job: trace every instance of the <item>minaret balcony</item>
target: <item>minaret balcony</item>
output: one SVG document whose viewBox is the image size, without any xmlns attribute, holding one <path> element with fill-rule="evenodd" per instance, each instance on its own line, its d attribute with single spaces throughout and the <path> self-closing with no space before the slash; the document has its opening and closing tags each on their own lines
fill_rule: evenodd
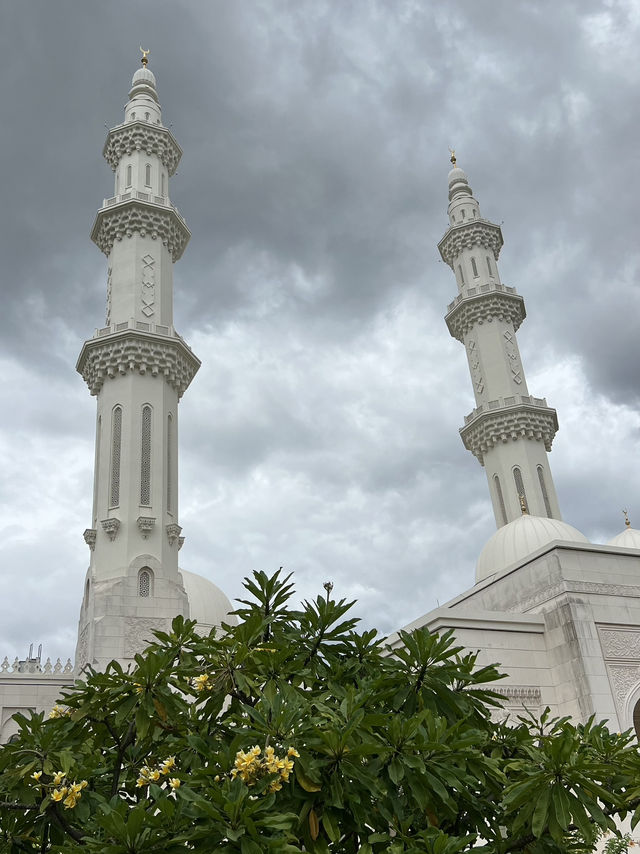
<svg viewBox="0 0 640 854">
<path fill-rule="evenodd" d="M 503 238 L 500 226 L 481 218 L 477 218 L 458 224 L 450 226 L 438 245 L 442 259 L 453 269 L 456 259 L 464 249 L 473 249 L 476 245 L 492 252 L 496 261 L 503 245 Z"/>
<path fill-rule="evenodd" d="M 105 255 L 109 255 L 115 242 L 132 237 L 135 232 L 143 237 L 148 235 L 153 239 L 160 239 L 170 252 L 175 263 L 181 257 L 191 235 L 184 219 L 179 212 L 166 197 L 157 196 L 132 189 L 125 193 L 104 201 L 103 207 L 98 210 L 91 233 L 91 238 Z"/>
<path fill-rule="evenodd" d="M 97 395 L 106 380 L 130 373 L 137 373 L 141 375 L 162 376 L 176 390 L 179 399 L 188 387 L 200 366 L 200 361 L 181 337 L 171 327 L 130 320 L 97 330 L 95 336 L 84 343 L 76 367 L 87 384 L 92 395 Z"/>
<path fill-rule="evenodd" d="M 473 453 L 481 464 L 484 465 L 484 455 L 497 444 L 526 439 L 542 441 L 547 452 L 551 450 L 552 442 L 558 429 L 557 413 L 555 409 L 548 407 L 546 399 L 523 395 L 513 395 L 489 401 L 477 407 L 464 419 L 465 423 L 459 432 L 465 447 Z"/>
<path fill-rule="evenodd" d="M 182 150 L 170 130 L 163 126 L 139 120 L 131 122 L 126 122 L 110 129 L 103 150 L 103 155 L 114 172 L 123 156 L 130 155 L 135 151 L 143 151 L 149 155 L 156 155 L 168 171 L 169 176 L 174 175 L 182 154 Z"/>
<path fill-rule="evenodd" d="M 511 322 L 515 332 L 519 327 L 526 316 L 524 300 L 517 292 L 515 288 L 496 283 L 487 283 L 477 287 L 467 288 L 449 305 L 445 319 L 451 335 L 464 344 L 464 335 L 477 324 L 491 322 L 494 318 Z"/>
</svg>

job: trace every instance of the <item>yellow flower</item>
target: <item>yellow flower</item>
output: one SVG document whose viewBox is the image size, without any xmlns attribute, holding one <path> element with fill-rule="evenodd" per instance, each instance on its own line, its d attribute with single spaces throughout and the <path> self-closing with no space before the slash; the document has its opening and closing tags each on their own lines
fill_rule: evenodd
<svg viewBox="0 0 640 854">
<path fill-rule="evenodd" d="M 214 782 L 219 782 L 220 780 L 220 775 L 215 775 L 214 780 Z"/>
<path fill-rule="evenodd" d="M 51 795 L 52 801 L 58 802 L 62 800 L 66 796 L 68 791 L 67 787 L 63 787 L 59 789 L 58 788 L 54 789 Z"/>
<path fill-rule="evenodd" d="M 41 771 L 37 771 L 33 773 L 32 772 L 31 777 L 34 781 L 39 782 L 43 772 Z"/>
<path fill-rule="evenodd" d="M 175 756 L 171 756 L 164 760 L 160 767 L 161 774 L 168 774 L 171 769 L 175 767 Z"/>
<path fill-rule="evenodd" d="M 297 750 L 293 747 L 289 747 L 287 753 L 288 757 L 292 757 L 299 758 L 300 755 Z"/>
<path fill-rule="evenodd" d="M 205 690 L 211 690 L 211 686 L 209 683 L 209 674 L 202 674 L 192 679 L 192 685 L 196 691 L 201 692 Z"/>
<path fill-rule="evenodd" d="M 70 809 L 75 807 L 80 796 L 72 792 L 64 799 L 63 803 L 66 809 Z"/>
<path fill-rule="evenodd" d="M 53 707 L 48 715 L 49 719 L 55 719 L 72 715 L 72 710 L 56 704 Z"/>
<path fill-rule="evenodd" d="M 61 783 L 65 776 L 63 771 L 60 771 L 56 772 L 53 778 L 53 784 L 57 786 Z"/>
<path fill-rule="evenodd" d="M 160 772 L 156 769 L 154 769 L 150 774 L 150 779 L 154 781 L 158 780 L 160 776 Z"/>
<path fill-rule="evenodd" d="M 136 787 L 140 787 L 144 786 L 148 784 L 148 780 L 142 777 L 139 777 L 136 782 Z"/>
<path fill-rule="evenodd" d="M 179 778 L 170 778 L 169 783 L 170 786 L 172 790 L 175 790 L 179 788 L 181 784 L 181 782 Z"/>
<path fill-rule="evenodd" d="M 144 693 L 145 689 L 145 687 L 140 683 L 135 682 L 137 683 L 134 683 L 135 691 L 138 695 L 140 695 Z"/>
</svg>

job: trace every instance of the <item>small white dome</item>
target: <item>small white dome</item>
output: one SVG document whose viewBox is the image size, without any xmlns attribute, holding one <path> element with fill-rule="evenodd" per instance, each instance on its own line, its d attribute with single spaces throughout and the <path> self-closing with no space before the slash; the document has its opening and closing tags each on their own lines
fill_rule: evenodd
<svg viewBox="0 0 640 854">
<path fill-rule="evenodd" d="M 608 544 L 617 547 L 636 549 L 640 549 L 640 530 L 630 527 L 625 527 L 625 529 L 609 541 Z"/>
<path fill-rule="evenodd" d="M 180 569 L 184 587 L 188 597 L 190 612 L 190 618 L 196 620 L 201 630 L 204 629 L 206 634 L 212 627 L 221 625 L 223 621 L 230 624 L 235 624 L 237 620 L 229 615 L 233 608 L 229 599 L 214 583 L 199 575 Z"/>
<path fill-rule="evenodd" d="M 137 69 L 132 78 L 132 88 L 141 83 L 156 88 L 156 81 L 155 76 L 151 70 L 144 66 L 138 69 Z"/>
<path fill-rule="evenodd" d="M 574 527 L 560 520 L 523 514 L 522 516 L 498 529 L 485 545 L 478 559 L 476 569 L 476 583 L 501 571 L 531 554 L 543 546 L 555 541 L 578 543 L 589 543 L 588 539 Z"/>
</svg>

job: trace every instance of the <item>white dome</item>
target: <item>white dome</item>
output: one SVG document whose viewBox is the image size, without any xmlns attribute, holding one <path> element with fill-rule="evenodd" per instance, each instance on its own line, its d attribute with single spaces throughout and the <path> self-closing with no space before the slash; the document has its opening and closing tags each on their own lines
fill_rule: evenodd
<svg viewBox="0 0 640 854">
<path fill-rule="evenodd" d="M 531 554 L 543 546 L 555 541 L 578 543 L 588 543 L 588 539 L 574 527 L 559 520 L 522 514 L 522 516 L 498 529 L 485 545 L 478 559 L 476 569 L 476 583 L 501 571 Z"/>
<path fill-rule="evenodd" d="M 223 622 L 233 624 L 237 622 L 236 618 L 228 616 L 233 609 L 230 601 L 222 591 L 213 583 L 200 575 L 180 569 L 184 587 L 188 597 L 190 612 L 190 618 L 196 620 L 200 628 L 208 631 L 214 626 L 219 626 Z"/>
<path fill-rule="evenodd" d="M 608 544 L 617 547 L 636 549 L 640 549 L 640 531 L 631 527 L 625 527 L 625 529 L 609 541 Z"/>
<path fill-rule="evenodd" d="M 149 85 L 154 88 L 156 88 L 156 81 L 155 76 L 151 70 L 144 66 L 138 69 L 137 69 L 132 78 L 132 87 L 142 83 Z"/>
</svg>

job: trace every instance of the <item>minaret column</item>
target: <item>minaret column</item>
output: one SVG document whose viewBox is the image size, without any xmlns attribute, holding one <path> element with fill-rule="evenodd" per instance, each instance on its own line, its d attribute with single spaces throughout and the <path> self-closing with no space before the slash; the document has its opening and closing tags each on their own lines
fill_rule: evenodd
<svg viewBox="0 0 640 854">
<path fill-rule="evenodd" d="M 516 336 L 517 331 L 526 315 L 523 298 L 511 287 L 505 286 L 500 279 L 498 261 L 503 239 L 500 227 L 482 218 L 477 200 L 473 196 L 465 173 L 457 167 L 452 156 L 453 168 L 449 174 L 449 227 L 438 246 L 442 258 L 451 268 L 456 278 L 458 294 L 448 308 L 446 320 L 451 335 L 465 346 L 476 404 L 460 431 L 465 447 L 473 453 L 486 471 L 496 522 L 499 527 L 521 516 L 522 504 L 530 514 L 560 519 L 561 515 L 547 455 L 558 427 L 556 411 L 546 405 L 546 400 L 529 394 Z"/>
<path fill-rule="evenodd" d="M 103 201 L 90 236 L 107 258 L 107 322 L 84 344 L 76 367 L 97 399 L 96 447 L 92 525 L 84 534 L 92 553 L 80 616 L 76 663 L 79 668 L 88 663 L 101 670 L 112 658 L 126 664 L 150 640 L 152 629 L 164 629 L 178 613 L 189 617 L 189 606 L 178 565 L 178 551 L 182 542 L 178 513 L 178 402 L 200 366 L 199 360 L 173 327 L 173 265 L 181 256 L 190 236 L 186 223 L 169 199 L 169 179 L 175 172 L 182 151 L 170 131 L 163 126 L 154 75 L 147 67 L 145 54 L 142 67 L 134 74 L 123 123 L 109 130 L 103 153 L 115 176 L 115 195 Z"/>
</svg>

